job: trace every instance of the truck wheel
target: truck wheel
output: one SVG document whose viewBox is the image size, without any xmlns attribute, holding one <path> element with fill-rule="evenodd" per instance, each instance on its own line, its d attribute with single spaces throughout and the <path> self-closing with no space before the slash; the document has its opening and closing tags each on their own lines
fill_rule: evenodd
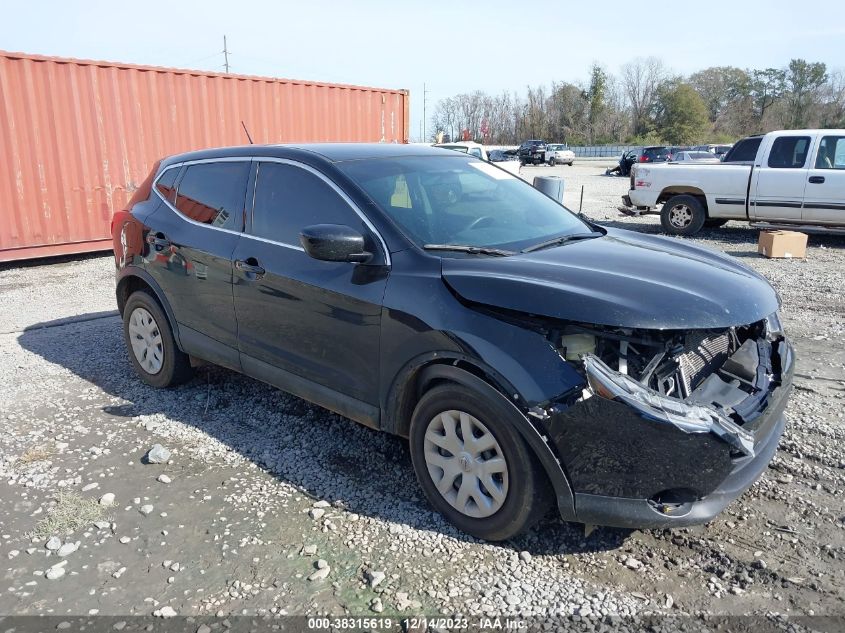
<svg viewBox="0 0 845 633">
<path fill-rule="evenodd" d="M 704 223 L 704 227 L 709 228 L 717 228 L 724 225 L 729 221 L 726 219 L 707 219 Z"/>
<path fill-rule="evenodd" d="M 549 161 L 549 165 L 553 167 L 556 163 L 556 160 L 553 156 Z"/>
<path fill-rule="evenodd" d="M 677 195 L 669 199 L 663 206 L 661 212 L 661 224 L 664 231 L 669 234 L 687 236 L 695 234 L 700 231 L 706 219 L 706 211 L 698 199 L 690 195 Z"/>
</svg>

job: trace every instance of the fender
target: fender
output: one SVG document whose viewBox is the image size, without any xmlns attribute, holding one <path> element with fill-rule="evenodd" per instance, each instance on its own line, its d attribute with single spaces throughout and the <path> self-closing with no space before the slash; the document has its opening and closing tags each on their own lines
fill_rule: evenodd
<svg viewBox="0 0 845 633">
<path fill-rule="evenodd" d="M 143 269 L 136 266 L 129 265 L 117 272 L 116 295 L 117 301 L 122 317 L 123 306 L 121 305 L 120 294 L 121 289 L 133 277 L 141 280 L 151 288 L 153 293 L 165 312 L 172 330 L 174 338 L 180 350 L 184 351 L 180 338 L 178 324 L 170 306 L 166 299 L 163 291 L 153 277 Z"/>
<path fill-rule="evenodd" d="M 434 364 L 423 369 L 417 383 L 421 387 L 437 379 L 445 379 L 473 390 L 492 401 L 497 400 L 512 411 L 516 419 L 521 420 L 516 428 L 532 452 L 539 460 L 553 487 L 561 519 L 568 521 L 576 521 L 574 498 L 573 491 L 560 463 L 548 443 L 519 408 L 509 399 L 493 386 L 471 373 L 454 365 Z"/>
</svg>

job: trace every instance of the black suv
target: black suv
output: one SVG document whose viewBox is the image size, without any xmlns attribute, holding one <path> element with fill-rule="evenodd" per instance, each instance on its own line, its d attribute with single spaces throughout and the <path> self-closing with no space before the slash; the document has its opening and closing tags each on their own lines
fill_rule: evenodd
<svg viewBox="0 0 845 633">
<path fill-rule="evenodd" d="M 126 208 L 112 218 L 118 302 L 131 363 L 143 382 L 167 388 L 189 380 L 196 360 L 219 364 L 276 386 L 371 427 L 407 438 L 414 470 L 428 501 L 462 530 L 485 539 L 506 539 L 526 528 L 554 506 L 564 520 L 629 527 L 671 527 L 706 522 L 751 484 L 771 460 L 785 423 L 783 413 L 793 374 L 793 353 L 778 321 L 779 296 L 763 278 L 726 256 L 675 240 L 593 225 L 496 165 L 453 151 L 420 146 L 332 144 L 225 148 L 174 156 L 158 162 Z"/>
<path fill-rule="evenodd" d="M 520 161 L 521 165 L 532 164 L 537 165 L 545 163 L 546 144 L 544 140 L 527 140 L 520 145 L 517 151 L 517 155 Z"/>
<path fill-rule="evenodd" d="M 651 146 L 643 148 L 642 152 L 639 156 L 639 162 L 643 163 L 668 162 L 671 157 L 671 151 L 669 147 L 665 146 Z"/>
</svg>

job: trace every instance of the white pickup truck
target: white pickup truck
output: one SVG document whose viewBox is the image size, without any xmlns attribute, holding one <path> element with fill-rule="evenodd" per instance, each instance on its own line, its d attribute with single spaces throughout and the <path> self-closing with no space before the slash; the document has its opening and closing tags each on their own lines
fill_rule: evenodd
<svg viewBox="0 0 845 633">
<path fill-rule="evenodd" d="M 619 209 L 627 214 L 657 213 L 659 204 L 662 228 L 669 234 L 693 235 L 704 226 L 720 226 L 729 220 L 748 221 L 762 228 L 789 227 L 808 232 L 845 233 L 845 129 L 779 131 L 743 139 L 733 147 L 719 164 L 635 164 L 631 171 L 629 191 Z"/>
</svg>

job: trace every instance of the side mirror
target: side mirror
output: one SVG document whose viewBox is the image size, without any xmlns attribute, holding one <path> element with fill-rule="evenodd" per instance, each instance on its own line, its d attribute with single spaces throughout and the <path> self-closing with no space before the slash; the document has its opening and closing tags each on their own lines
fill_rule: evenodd
<svg viewBox="0 0 845 633">
<path fill-rule="evenodd" d="M 372 259 L 372 253 L 365 251 L 364 237 L 361 233 L 347 226 L 330 224 L 320 224 L 304 228 L 300 234 L 300 241 L 306 253 L 314 259 L 326 261 L 364 263 Z"/>
</svg>

